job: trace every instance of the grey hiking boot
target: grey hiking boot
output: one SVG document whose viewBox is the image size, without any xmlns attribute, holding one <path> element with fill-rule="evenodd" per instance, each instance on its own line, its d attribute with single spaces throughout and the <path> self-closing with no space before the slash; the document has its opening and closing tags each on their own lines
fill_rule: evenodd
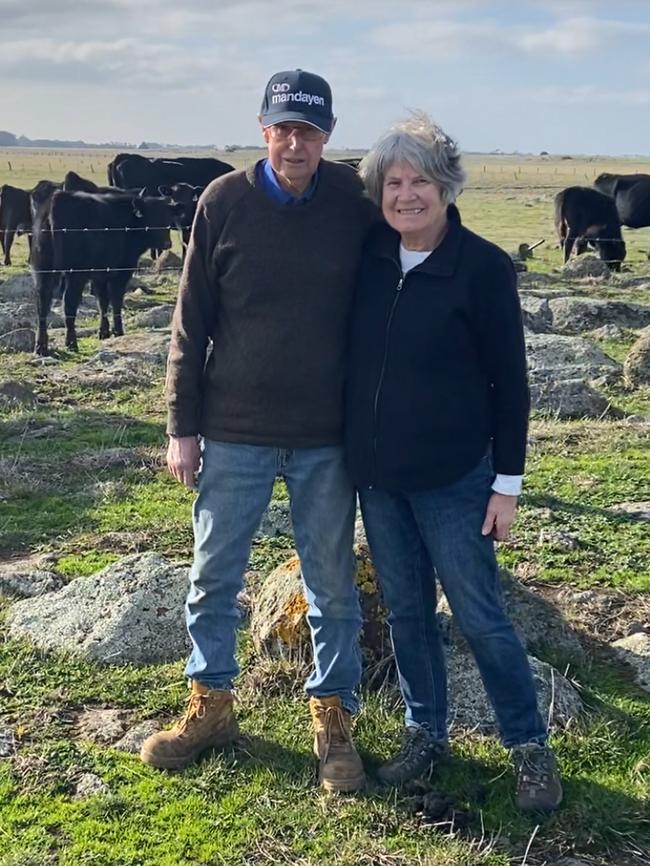
<svg viewBox="0 0 650 866">
<path fill-rule="evenodd" d="M 535 743 L 530 743 L 512 748 L 511 755 L 514 766 L 517 773 L 516 794 L 516 806 L 523 811 L 552 811 L 559 806 L 563 795 L 560 777 L 557 769 L 555 756 L 548 746 Z"/>
<path fill-rule="evenodd" d="M 446 741 L 438 740 L 425 728 L 411 726 L 406 728 L 403 734 L 401 747 L 398 753 L 378 769 L 378 777 L 385 785 L 400 786 L 422 775 L 430 768 L 441 761 L 448 754 L 448 747 Z"/>
</svg>

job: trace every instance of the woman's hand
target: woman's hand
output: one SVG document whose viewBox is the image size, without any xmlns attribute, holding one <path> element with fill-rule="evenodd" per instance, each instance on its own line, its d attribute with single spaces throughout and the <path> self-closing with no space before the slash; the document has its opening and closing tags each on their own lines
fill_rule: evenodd
<svg viewBox="0 0 650 866">
<path fill-rule="evenodd" d="M 518 497 L 494 492 L 490 498 L 481 532 L 483 536 L 491 535 L 495 540 L 502 541 L 506 540 L 517 509 Z"/>
</svg>

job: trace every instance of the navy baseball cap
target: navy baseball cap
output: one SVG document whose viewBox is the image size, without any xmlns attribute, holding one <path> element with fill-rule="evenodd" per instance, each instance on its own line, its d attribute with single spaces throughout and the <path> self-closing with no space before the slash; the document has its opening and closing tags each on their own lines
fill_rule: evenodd
<svg viewBox="0 0 650 866">
<path fill-rule="evenodd" d="M 267 84 L 260 112 L 262 126 L 267 127 L 280 123 L 293 121 L 306 123 L 328 134 L 332 131 L 334 119 L 332 108 L 332 93 L 329 85 L 321 76 L 299 69 L 275 73 Z"/>
</svg>

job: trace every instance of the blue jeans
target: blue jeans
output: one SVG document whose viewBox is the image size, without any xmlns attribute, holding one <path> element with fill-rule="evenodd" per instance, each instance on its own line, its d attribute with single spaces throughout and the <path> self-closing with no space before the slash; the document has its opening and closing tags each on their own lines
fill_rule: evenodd
<svg viewBox="0 0 650 866">
<path fill-rule="evenodd" d="M 373 489 L 360 490 L 360 499 L 368 540 L 386 603 L 390 611 L 389 622 L 402 693 L 406 707 L 406 726 L 425 726 L 440 741 L 447 738 L 447 689 L 445 656 L 436 616 L 436 577 L 441 583 L 453 614 L 474 655 L 488 696 L 494 707 L 504 745 L 509 747 L 531 741 L 545 742 L 547 732 L 537 707 L 536 694 L 527 656 L 503 607 L 493 540 L 480 534 L 494 478 L 490 458 L 486 456 L 473 471 L 454 484 L 421 492 L 395 494 Z"/>
<path fill-rule="evenodd" d="M 186 621 L 193 648 L 185 674 L 211 688 L 230 689 L 239 670 L 235 657 L 236 631 L 239 619 L 237 596 L 242 588 L 252 540 L 271 497 L 276 476 L 284 476 L 289 492 L 295 541 L 301 564 L 313 646 L 314 668 L 305 688 L 310 696 L 339 696 L 345 709 L 353 713 L 358 709 L 357 690 L 361 673 L 361 658 L 358 644 L 361 616 L 354 575 L 355 564 L 352 550 L 355 512 L 355 494 L 343 465 L 342 448 L 334 447 L 291 449 L 205 441 L 197 495 L 193 510 L 195 544 L 186 609 Z"/>
</svg>

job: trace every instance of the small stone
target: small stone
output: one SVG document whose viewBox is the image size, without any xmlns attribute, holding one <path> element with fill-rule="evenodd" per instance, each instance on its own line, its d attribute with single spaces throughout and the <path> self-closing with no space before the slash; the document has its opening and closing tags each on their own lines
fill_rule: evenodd
<svg viewBox="0 0 650 866">
<path fill-rule="evenodd" d="M 134 754 L 139 753 L 142 743 L 151 735 L 157 732 L 161 729 L 161 723 L 153 719 L 141 722 L 129 729 L 123 737 L 114 744 L 114 748 Z"/>
<path fill-rule="evenodd" d="M 9 728 L 0 728 L 0 758 L 9 758 L 16 751 L 15 736 L 13 730 Z"/>
<path fill-rule="evenodd" d="M 633 668 L 635 672 L 635 680 L 640 687 L 650 693 L 650 635 L 644 632 L 637 632 L 626 637 L 615 641 L 610 645 L 619 657 Z"/>
<path fill-rule="evenodd" d="M 0 383 L 0 405 L 4 405 L 9 407 L 16 406 L 29 406 L 34 405 L 36 401 L 36 397 L 32 389 L 21 382 L 10 380 Z"/>
<path fill-rule="evenodd" d="M 0 334 L 0 349 L 4 349 L 12 352 L 33 352 L 34 350 L 36 339 L 35 331 L 30 328 L 16 328 Z"/>
<path fill-rule="evenodd" d="M 289 501 L 279 500 L 281 501 L 271 501 L 263 517 L 256 537 L 264 537 L 293 536 L 293 529 L 291 521 Z"/>
<path fill-rule="evenodd" d="M 19 570 L 12 570 L 0 566 L 0 593 L 21 598 L 33 598 L 60 589 L 63 585 L 63 580 L 61 576 L 51 572 L 37 569 L 29 571 Z"/>
<path fill-rule="evenodd" d="M 89 797 L 108 793 L 109 789 L 100 777 L 91 773 L 85 773 L 80 777 L 75 789 L 74 799 L 85 799 Z"/>
<path fill-rule="evenodd" d="M 110 744 L 123 737 L 127 728 L 129 715 L 126 711 L 119 709 L 88 709 L 77 718 L 77 732 L 82 739 L 101 744 Z"/>
<path fill-rule="evenodd" d="M 580 543 L 577 535 L 571 533 L 558 530 L 552 530 L 541 528 L 538 540 L 539 546 L 546 543 L 562 550 L 574 550 L 579 549 Z"/>
<path fill-rule="evenodd" d="M 637 502 L 625 502 L 610 506 L 609 511 L 618 515 L 623 515 L 632 520 L 650 522 L 650 500 Z"/>
</svg>

